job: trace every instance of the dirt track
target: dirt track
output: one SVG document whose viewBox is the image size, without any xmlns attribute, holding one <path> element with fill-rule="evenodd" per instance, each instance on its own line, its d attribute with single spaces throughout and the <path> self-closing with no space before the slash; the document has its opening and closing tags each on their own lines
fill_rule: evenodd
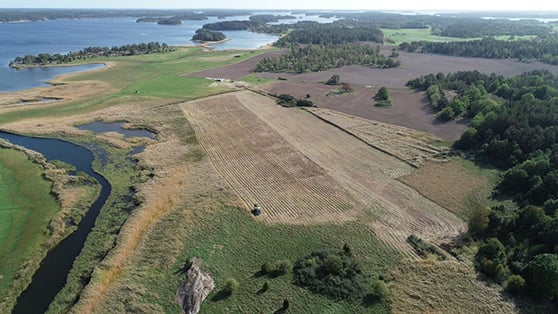
<svg viewBox="0 0 558 314">
<path fill-rule="evenodd" d="M 412 249 L 404 242 L 409 234 L 416 234 L 425 239 L 437 243 L 448 242 L 466 229 L 463 221 L 395 179 L 414 170 L 410 165 L 371 147 L 358 139 L 302 110 L 278 107 L 271 99 L 249 92 L 241 92 L 187 103 L 183 106 L 185 114 L 194 127 L 197 136 L 218 173 L 228 182 L 244 201 L 249 209 L 252 203 L 258 202 L 265 211 L 260 218 L 270 223 L 303 223 L 340 222 L 356 219 L 364 219 L 384 242 L 412 256 Z"/>
</svg>

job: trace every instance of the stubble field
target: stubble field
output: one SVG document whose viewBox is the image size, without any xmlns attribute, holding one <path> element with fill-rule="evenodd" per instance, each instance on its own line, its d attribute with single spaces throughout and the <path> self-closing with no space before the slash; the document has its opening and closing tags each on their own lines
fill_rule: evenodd
<svg viewBox="0 0 558 314">
<path fill-rule="evenodd" d="M 279 107 L 270 99 L 247 91 L 186 103 L 184 110 L 213 166 L 238 194 L 249 210 L 252 203 L 259 203 L 263 209 L 262 219 L 270 223 L 288 223 L 293 224 L 327 222 L 341 222 L 365 218 L 378 237 L 388 244 L 414 257 L 412 250 L 405 239 L 412 233 L 438 244 L 452 240 L 465 230 L 464 222 L 443 208 L 423 197 L 413 189 L 394 179 L 414 171 L 409 164 L 372 147 L 341 130 L 324 122 L 305 111 Z"/>
</svg>

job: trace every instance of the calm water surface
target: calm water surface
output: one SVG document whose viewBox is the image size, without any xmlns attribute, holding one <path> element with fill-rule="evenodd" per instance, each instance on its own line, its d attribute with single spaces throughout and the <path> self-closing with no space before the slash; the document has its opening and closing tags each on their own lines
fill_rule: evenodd
<svg viewBox="0 0 558 314">
<path fill-rule="evenodd" d="M 197 29 L 206 23 L 221 21 L 213 16 L 207 20 L 199 21 L 185 21 L 180 25 L 158 25 L 154 23 L 136 23 L 136 18 L 102 18 L 67 20 L 62 19 L 39 22 L 11 23 L 0 23 L 0 79 L 0 91 L 13 91 L 45 85 L 44 81 L 51 79 L 59 75 L 98 68 L 103 65 L 91 65 L 76 67 L 58 67 L 35 69 L 15 70 L 8 67 L 9 62 L 17 56 L 34 55 L 41 53 L 66 53 L 93 46 L 109 47 L 137 43 L 155 41 L 172 45 L 193 45 L 191 38 Z M 227 36 L 231 39 L 222 46 L 216 45 L 215 49 L 254 49 L 277 40 L 277 36 L 265 34 L 258 34 L 245 31 L 241 32 L 228 32 Z M 227 19 L 244 20 L 250 16 L 236 16 Z"/>
<path fill-rule="evenodd" d="M 63 54 L 73 51 L 78 51 L 87 47 L 110 47 L 136 43 L 156 41 L 173 45 L 194 45 L 191 39 L 197 29 L 204 24 L 227 20 L 248 20 L 249 15 L 224 18 L 210 17 L 206 20 L 198 21 L 185 21 L 180 25 L 158 25 L 154 23 L 136 23 L 136 17 L 128 18 L 99 18 L 71 20 L 67 19 L 51 20 L 39 22 L 7 23 L 0 23 L 0 92 L 26 89 L 46 85 L 45 81 L 64 74 L 95 69 L 103 65 L 90 65 L 75 67 L 56 67 L 37 69 L 28 69 L 17 71 L 8 67 L 9 62 L 17 56 L 34 55 L 41 53 L 59 53 Z M 253 33 L 246 31 L 225 31 L 226 36 L 231 40 L 224 43 L 212 46 L 215 50 L 236 49 L 255 49 L 272 43 L 279 38 L 274 35 Z M 278 23 L 294 23 L 305 20 L 328 23 L 336 19 L 322 18 L 316 15 L 309 16 L 287 12 L 256 12 L 259 14 L 294 15 L 294 19 L 282 20 Z"/>
</svg>

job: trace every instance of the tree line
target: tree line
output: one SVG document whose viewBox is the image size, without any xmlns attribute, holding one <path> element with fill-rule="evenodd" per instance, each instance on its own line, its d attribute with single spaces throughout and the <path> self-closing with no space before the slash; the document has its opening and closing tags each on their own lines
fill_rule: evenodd
<svg viewBox="0 0 558 314">
<path fill-rule="evenodd" d="M 555 53 L 558 51 L 558 36 L 554 35 L 528 40 L 505 41 L 491 38 L 487 38 L 479 40 L 465 41 L 443 42 L 414 41 L 410 43 L 402 43 L 399 47 L 403 50 L 411 52 L 431 53 L 456 56 L 470 57 L 493 58 L 499 59 L 512 58 L 522 60 L 535 60 L 554 65 L 558 65 L 558 54 Z"/>
<path fill-rule="evenodd" d="M 70 63 L 77 60 L 83 60 L 95 57 L 109 57 L 122 56 L 139 55 L 155 53 L 166 53 L 174 50 L 175 49 L 164 43 L 162 44 L 155 42 L 148 42 L 150 43 L 130 44 L 112 48 L 106 47 L 88 47 L 76 52 L 71 52 L 67 54 L 58 54 L 41 53 L 37 55 L 27 55 L 23 57 L 18 56 L 10 62 L 9 66 L 16 68 L 20 66 L 31 65 L 40 65 L 61 64 Z"/>
<path fill-rule="evenodd" d="M 472 118 L 469 126 L 455 146 L 460 149 L 470 150 L 480 159 L 503 169 L 504 173 L 495 193 L 513 196 L 518 206 L 495 206 L 491 208 L 477 208 L 472 212 L 469 227 L 470 235 L 481 243 L 476 258 L 477 269 L 495 281 L 505 283 L 508 290 L 515 293 L 527 292 L 539 298 L 557 299 L 558 295 L 558 77 L 546 71 L 529 72 L 513 77 L 482 74 L 478 72 L 459 72 L 451 75 L 433 74 L 410 81 L 409 86 L 422 90 L 426 90 L 431 100 L 438 99 L 437 108 L 459 108 L 460 115 Z"/>
<path fill-rule="evenodd" d="M 221 41 L 226 39 L 226 36 L 222 32 L 212 31 L 202 28 L 197 30 L 196 30 L 195 34 L 192 38 L 193 41 L 208 42 Z"/>
<path fill-rule="evenodd" d="M 356 64 L 387 68 L 399 66 L 399 61 L 393 58 L 384 56 L 381 52 L 379 46 L 375 46 L 356 44 L 322 45 L 313 45 L 301 46 L 293 44 L 289 53 L 279 57 L 262 59 L 256 66 L 256 72 L 293 72 L 298 73 L 322 71 L 327 69 L 349 65 Z"/>
</svg>

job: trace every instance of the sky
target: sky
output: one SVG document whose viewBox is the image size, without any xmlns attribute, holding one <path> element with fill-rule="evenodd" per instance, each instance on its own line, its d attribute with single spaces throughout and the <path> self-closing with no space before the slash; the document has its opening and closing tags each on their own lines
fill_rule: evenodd
<svg viewBox="0 0 558 314">
<path fill-rule="evenodd" d="M 175 9 L 208 8 L 253 9 L 298 9 L 337 10 L 410 10 L 491 11 L 558 11 L 558 1 L 540 0 L 519 1 L 515 0 L 510 1 L 470 0 L 384 0 L 301 0 L 281 0 L 277 1 L 253 0 L 155 0 L 93 0 L 87 1 L 65 0 L 0 0 L 0 8 L 126 8 Z"/>
</svg>

